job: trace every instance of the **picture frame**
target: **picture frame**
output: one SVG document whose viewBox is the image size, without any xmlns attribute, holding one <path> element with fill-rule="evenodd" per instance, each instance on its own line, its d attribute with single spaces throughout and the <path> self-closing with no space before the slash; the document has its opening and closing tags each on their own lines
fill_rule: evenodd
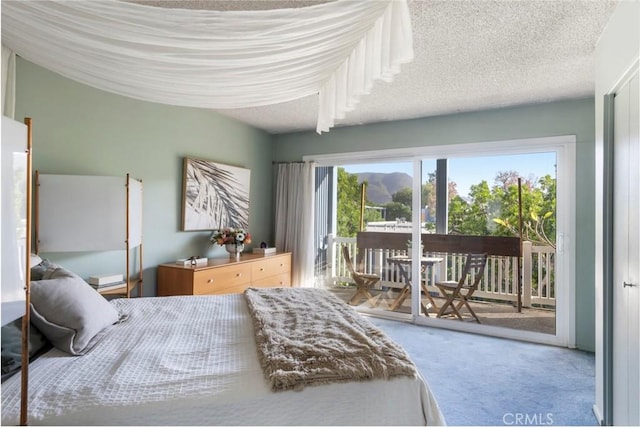
<svg viewBox="0 0 640 428">
<path fill-rule="evenodd" d="M 182 231 L 217 230 L 225 227 L 249 229 L 250 178 L 250 169 L 229 165 L 207 160 L 185 157 L 183 164 Z"/>
</svg>

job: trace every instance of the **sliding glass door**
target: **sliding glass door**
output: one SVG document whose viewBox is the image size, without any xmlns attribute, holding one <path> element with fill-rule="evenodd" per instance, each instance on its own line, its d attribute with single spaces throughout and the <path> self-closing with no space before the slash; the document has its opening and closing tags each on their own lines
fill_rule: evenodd
<svg viewBox="0 0 640 428">
<path fill-rule="evenodd" d="M 420 316 L 434 316 L 444 320 L 458 322 L 461 318 L 484 325 L 517 329 L 555 335 L 556 327 L 556 279 L 556 152 L 464 157 L 453 157 L 439 160 L 435 172 L 430 160 L 422 161 L 423 189 L 440 188 L 440 192 L 422 192 L 422 205 L 431 208 L 424 228 L 439 234 L 469 237 L 470 246 L 475 242 L 486 242 L 483 252 L 487 252 L 489 256 L 477 288 L 470 289 L 474 279 L 470 274 L 459 293 L 452 301 L 456 307 L 461 306 L 457 314 L 447 302 L 447 296 L 451 296 L 453 290 L 436 286 L 436 281 L 457 281 L 462 276 L 467 252 L 453 253 L 428 254 L 440 260 L 423 280 L 431 296 L 432 310 Z M 521 254 L 507 255 L 503 249 L 491 248 L 492 242 L 482 237 L 512 237 L 521 239 Z"/>
<path fill-rule="evenodd" d="M 325 229 L 316 227 L 319 255 L 316 270 L 317 285 L 331 290 L 360 311 L 411 320 L 417 323 L 556 344 L 571 343 L 571 328 L 573 318 L 574 268 L 572 240 L 574 223 L 575 145 L 573 136 L 546 139 L 423 148 L 411 156 L 393 157 L 391 153 L 364 153 L 359 157 L 313 157 L 321 165 L 322 183 L 333 183 L 331 189 L 325 185 L 316 204 Z M 447 302 L 449 295 L 437 282 L 459 280 L 468 254 L 479 249 L 489 254 L 482 276 L 475 288 L 455 296 L 453 306 Z M 354 278 L 354 271 L 372 279 L 363 286 L 362 278 Z"/>
<path fill-rule="evenodd" d="M 323 248 L 324 260 L 316 265 L 317 283 L 330 290 L 342 299 L 363 312 L 378 313 L 404 318 L 411 317 L 410 269 L 403 263 L 407 260 L 411 243 L 410 238 L 413 228 L 412 219 L 413 183 L 412 162 L 399 162 L 355 164 L 340 164 L 323 171 L 325 177 L 330 174 L 334 177 L 336 195 L 326 195 L 336 204 L 320 204 L 320 218 L 333 218 L 331 232 L 321 238 L 318 247 Z M 373 237 L 367 247 L 357 248 L 358 233 L 364 233 L 368 237 Z M 366 291 L 362 290 L 362 279 L 357 274 L 364 274 L 367 279 Z M 330 205 L 335 207 L 335 217 L 330 212 Z"/>
</svg>

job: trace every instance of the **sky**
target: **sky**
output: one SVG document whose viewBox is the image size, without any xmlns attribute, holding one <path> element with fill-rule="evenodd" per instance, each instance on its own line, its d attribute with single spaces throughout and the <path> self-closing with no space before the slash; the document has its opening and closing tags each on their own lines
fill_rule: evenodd
<svg viewBox="0 0 640 428">
<path fill-rule="evenodd" d="M 457 184 L 458 193 L 462 196 L 467 196 L 471 185 L 479 184 L 483 179 L 488 182 L 489 186 L 493 186 L 496 173 L 504 171 L 516 171 L 523 177 L 536 179 L 548 174 L 556 178 L 556 153 L 536 153 L 534 154 L 511 155 L 484 157 L 460 158 L 449 158 L 448 172 L 450 180 Z M 412 176 L 412 162 L 395 163 L 342 165 L 348 173 L 371 172 L 381 172 L 385 173 L 398 172 L 404 172 Z M 427 172 L 435 171 L 436 160 L 427 160 L 423 165 L 423 170 Z M 422 175 L 426 178 L 426 172 Z"/>
</svg>

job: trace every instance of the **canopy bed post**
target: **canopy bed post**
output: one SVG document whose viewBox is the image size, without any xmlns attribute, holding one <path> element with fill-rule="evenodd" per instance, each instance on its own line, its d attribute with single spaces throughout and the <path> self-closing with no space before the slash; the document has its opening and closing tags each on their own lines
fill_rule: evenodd
<svg viewBox="0 0 640 428">
<path fill-rule="evenodd" d="M 29 357 L 30 311 L 30 283 L 31 279 L 30 274 L 31 236 L 32 196 L 32 118 L 25 118 L 24 122 L 27 127 L 27 145 L 26 152 L 27 156 L 26 171 L 26 206 L 25 247 L 25 314 L 22 319 L 22 359 L 21 382 L 21 402 L 20 425 L 25 426 L 28 422 L 28 379 Z"/>
<path fill-rule="evenodd" d="M 1 199 L 2 209 L 0 217 L 1 228 L 1 267 L 0 271 L 2 308 L 1 315 L 3 327 L 12 325 L 16 332 L 15 349 L 12 341 L 8 342 L 10 350 L 9 365 L 16 370 L 15 378 L 19 379 L 20 391 L 16 391 L 13 397 L 19 397 L 19 418 L 15 419 L 21 425 L 26 425 L 28 418 L 28 381 L 30 318 L 31 207 L 32 139 L 32 118 L 25 118 L 23 124 L 3 115 L 2 120 L 2 142 L 0 159 L 2 166 L 0 170 L 2 174 Z M 3 376 L 5 361 L 3 352 Z M 17 375 L 18 369 L 21 374 Z"/>
<path fill-rule="evenodd" d="M 126 297 L 129 298 L 131 297 L 131 291 L 132 287 L 130 277 L 130 252 L 131 252 L 129 235 L 130 237 L 130 203 L 129 205 L 130 197 L 130 186 L 129 184 L 130 176 L 128 172 L 126 175 L 126 217 L 126 230 L 125 247 L 126 267 L 125 271 L 126 289 Z"/>
</svg>

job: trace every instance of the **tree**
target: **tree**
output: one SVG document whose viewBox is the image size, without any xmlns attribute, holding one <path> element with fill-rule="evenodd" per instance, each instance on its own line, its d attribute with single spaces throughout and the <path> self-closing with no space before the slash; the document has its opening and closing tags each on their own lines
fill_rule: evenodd
<svg viewBox="0 0 640 428">
<path fill-rule="evenodd" d="M 380 210 L 374 209 L 365 209 L 364 216 L 364 221 L 365 225 L 370 222 L 380 221 L 384 220 L 382 216 L 382 212 Z M 369 205 L 370 206 L 368 202 L 367 205 Z"/>
<path fill-rule="evenodd" d="M 392 202 L 385 204 L 386 214 L 386 220 L 392 221 L 397 219 L 402 218 L 406 219 L 407 221 L 411 221 L 411 217 L 412 213 L 411 208 L 403 203 L 397 202 Z"/>
<path fill-rule="evenodd" d="M 484 181 L 472 186 L 467 200 L 457 196 L 453 197 L 449 204 L 449 233 L 458 234 L 508 236 L 517 236 L 519 232 L 519 215 L 518 176 L 514 171 L 497 172 L 493 187 L 489 188 L 488 183 Z M 556 180 L 547 175 L 537 180 L 522 180 L 523 238 L 541 244 L 555 246 L 555 222 Z"/>
<path fill-rule="evenodd" d="M 360 203 L 360 186 L 356 175 L 347 173 L 344 168 L 338 168 L 338 195 L 337 218 L 338 225 L 337 230 L 338 236 L 345 237 L 355 237 L 359 227 Z"/>
<path fill-rule="evenodd" d="M 427 212 L 425 213 L 427 219 L 435 219 L 436 215 L 436 176 L 435 172 L 428 173 L 426 182 L 422 184 L 421 205 L 426 208 Z"/>
<path fill-rule="evenodd" d="M 532 185 L 530 182 L 522 186 L 522 225 L 523 238 L 539 244 L 549 245 L 555 248 L 555 235 L 556 221 L 555 217 L 556 207 L 556 180 L 548 174 L 536 181 L 538 186 Z M 510 185 L 505 192 L 496 192 L 502 195 L 502 212 L 494 220 L 502 234 L 517 235 L 519 231 L 518 189 L 517 183 Z"/>
<path fill-rule="evenodd" d="M 359 184 L 357 175 L 348 173 L 344 168 L 338 168 L 338 185 L 337 230 L 338 236 L 345 237 L 355 237 L 357 232 L 359 231 L 360 219 L 361 184 Z M 382 220 L 381 213 L 376 210 L 366 209 L 364 213 L 364 222 L 378 221 Z M 365 201 L 365 205 L 374 205 L 369 201 Z"/>
<path fill-rule="evenodd" d="M 399 203 L 404 205 L 410 208 L 412 205 L 412 193 L 413 193 L 411 188 L 406 187 L 398 191 L 392 195 L 392 203 Z"/>
<path fill-rule="evenodd" d="M 470 201 L 469 203 L 459 196 L 454 196 L 449 203 L 449 215 L 448 219 L 449 227 L 449 233 L 454 234 L 477 235 L 489 235 L 490 231 L 488 226 L 490 222 L 489 218 L 491 213 L 494 209 L 492 195 L 487 183 L 484 179 L 480 184 L 471 186 L 469 195 Z"/>
</svg>

